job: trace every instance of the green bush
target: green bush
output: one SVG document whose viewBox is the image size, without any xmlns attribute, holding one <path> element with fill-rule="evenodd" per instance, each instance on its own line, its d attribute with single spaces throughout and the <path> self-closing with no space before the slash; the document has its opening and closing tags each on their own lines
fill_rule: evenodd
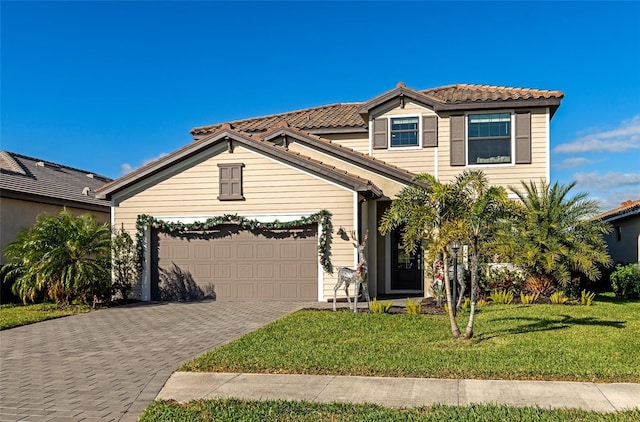
<svg viewBox="0 0 640 422">
<path fill-rule="evenodd" d="M 535 302 L 538 298 L 539 297 L 539 293 L 534 293 L 526 294 L 523 292 L 520 293 L 521 303 L 524 304 L 531 304 Z"/>
<path fill-rule="evenodd" d="M 508 304 L 512 303 L 514 296 L 512 292 L 505 290 L 494 290 L 488 298 L 495 304 Z"/>
<path fill-rule="evenodd" d="M 592 303 L 595 297 L 595 293 L 586 291 L 587 290 L 583 290 L 581 293 L 581 305 L 586 306 L 591 306 Z"/>
<path fill-rule="evenodd" d="M 393 304 L 393 303 L 389 301 L 385 302 L 378 302 L 376 298 L 375 297 L 371 303 L 371 309 L 372 313 L 377 314 L 389 313 L 388 312 Z"/>
<path fill-rule="evenodd" d="M 635 299 L 640 298 L 640 271 L 639 264 L 629 264 L 623 266 L 619 265 L 610 277 L 612 288 L 616 296 L 622 298 Z"/>
<path fill-rule="evenodd" d="M 555 292 L 550 296 L 550 300 L 552 304 L 557 304 L 561 305 L 566 303 L 568 300 L 568 298 L 563 291 L 559 290 Z"/>
<path fill-rule="evenodd" d="M 405 306 L 406 308 L 407 314 L 412 315 L 417 315 L 421 313 L 422 306 L 421 302 L 415 302 L 409 298 L 407 298 Z"/>
<path fill-rule="evenodd" d="M 525 276 L 523 272 L 517 269 L 512 269 L 505 266 L 491 266 L 487 265 L 482 268 L 479 279 L 479 288 L 481 293 L 486 293 L 494 291 L 506 291 L 519 292 L 525 284 Z"/>
</svg>

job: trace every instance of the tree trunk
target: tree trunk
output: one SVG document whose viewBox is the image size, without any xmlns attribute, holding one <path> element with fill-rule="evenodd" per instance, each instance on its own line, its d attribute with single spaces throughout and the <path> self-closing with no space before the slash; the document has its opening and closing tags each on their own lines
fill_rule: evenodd
<svg viewBox="0 0 640 422">
<path fill-rule="evenodd" d="M 473 329 L 474 325 L 476 306 L 477 299 L 476 296 L 477 286 L 478 264 L 478 242 L 476 237 L 472 241 L 471 271 L 470 301 L 471 301 L 470 313 L 468 323 L 465 332 L 465 338 L 470 339 L 473 337 L 474 333 Z"/>
<path fill-rule="evenodd" d="M 449 316 L 452 335 L 454 338 L 458 338 L 461 333 L 456 321 L 454 314 L 454 310 L 453 306 L 456 306 L 452 302 L 452 292 L 451 287 L 449 282 L 448 271 L 447 253 L 443 250 L 443 279 L 444 281 L 447 299 L 448 312 Z"/>
</svg>

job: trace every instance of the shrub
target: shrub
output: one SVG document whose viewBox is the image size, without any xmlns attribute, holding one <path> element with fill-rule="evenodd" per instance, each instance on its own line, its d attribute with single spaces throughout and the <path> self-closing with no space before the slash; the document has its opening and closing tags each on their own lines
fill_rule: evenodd
<svg viewBox="0 0 640 422">
<path fill-rule="evenodd" d="M 133 284 L 138 274 L 136 262 L 136 252 L 133 240 L 127 231 L 123 227 L 114 234 L 112 241 L 112 267 L 113 279 L 111 289 L 112 296 L 127 299 L 132 289 Z"/>
<path fill-rule="evenodd" d="M 417 315 L 421 313 L 422 306 L 421 302 L 415 302 L 409 298 L 407 298 L 405 306 L 406 308 L 407 314 L 413 315 Z"/>
<path fill-rule="evenodd" d="M 619 265 L 610 277 L 612 288 L 616 296 L 621 298 L 634 299 L 640 298 L 640 271 L 639 264 L 629 264 L 623 266 Z"/>
<path fill-rule="evenodd" d="M 555 287 L 555 284 L 553 278 L 543 275 L 530 275 L 526 280 L 525 284 L 527 289 L 531 292 L 541 294 L 547 296 L 552 292 Z"/>
<path fill-rule="evenodd" d="M 526 294 L 522 291 L 520 294 L 521 303 L 524 304 L 531 304 L 535 302 L 538 298 L 539 297 L 539 293 L 534 293 Z"/>
<path fill-rule="evenodd" d="M 512 292 L 505 290 L 494 290 L 489 297 L 489 298 L 493 303 L 500 304 L 508 304 L 512 303 L 514 296 Z"/>
<path fill-rule="evenodd" d="M 523 273 L 519 269 L 511 268 L 505 264 L 506 265 L 492 266 L 485 266 L 481 272 L 479 283 L 480 290 L 484 292 L 490 292 L 495 290 L 514 291 L 520 291 L 524 284 L 525 278 Z"/>
<path fill-rule="evenodd" d="M 388 313 L 388 312 L 392 306 L 392 302 L 389 301 L 385 302 L 378 302 L 376 298 L 375 297 L 371 303 L 371 309 L 372 313 L 377 314 L 379 314 Z"/>
<path fill-rule="evenodd" d="M 471 307 L 471 300 L 469 297 L 465 297 L 465 298 L 461 306 L 461 310 L 465 312 L 466 312 L 470 311 Z"/>
<path fill-rule="evenodd" d="M 555 292 L 550 296 L 550 300 L 552 304 L 565 304 L 568 300 L 568 298 L 563 291 L 559 290 Z"/>
<path fill-rule="evenodd" d="M 484 299 L 479 299 L 478 301 L 477 299 L 476 306 L 478 308 L 483 307 L 488 305 L 488 302 Z"/>
<path fill-rule="evenodd" d="M 595 297 L 595 293 L 585 291 L 584 289 L 581 293 L 581 305 L 587 306 L 591 306 L 592 303 Z"/>
</svg>

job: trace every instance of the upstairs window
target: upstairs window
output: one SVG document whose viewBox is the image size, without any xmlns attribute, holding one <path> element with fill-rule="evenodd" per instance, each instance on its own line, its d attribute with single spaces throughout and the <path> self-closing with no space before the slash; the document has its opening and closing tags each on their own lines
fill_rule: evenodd
<svg viewBox="0 0 640 422">
<path fill-rule="evenodd" d="M 468 164 L 472 165 L 477 164 L 503 164 L 512 162 L 511 144 L 512 146 L 511 113 L 492 113 L 490 114 L 472 114 L 468 115 L 468 128 L 467 132 L 468 142 Z"/>
<path fill-rule="evenodd" d="M 412 147 L 419 146 L 419 118 L 417 117 L 390 118 L 391 126 L 390 143 L 391 147 Z"/>
</svg>

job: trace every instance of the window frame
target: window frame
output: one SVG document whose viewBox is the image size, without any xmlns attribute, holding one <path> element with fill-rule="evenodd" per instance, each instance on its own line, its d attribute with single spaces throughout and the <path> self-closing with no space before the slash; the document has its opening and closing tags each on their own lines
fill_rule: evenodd
<svg viewBox="0 0 640 422">
<path fill-rule="evenodd" d="M 515 133 L 516 129 L 515 122 L 515 110 L 507 110 L 474 111 L 465 113 L 464 137 L 465 139 L 465 161 L 466 167 L 494 168 L 499 167 L 511 167 L 515 166 Z M 469 130 L 469 124 L 470 116 L 473 115 L 505 114 L 510 114 L 510 138 L 509 143 L 510 149 L 509 153 L 510 157 L 510 162 L 490 163 L 470 163 L 469 160 L 470 149 Z"/>
<path fill-rule="evenodd" d="M 422 137 L 423 125 L 423 114 L 400 114 L 398 115 L 393 115 L 387 116 L 388 123 L 388 135 L 387 150 L 405 150 L 422 149 L 422 145 L 423 141 Z M 418 122 L 417 131 L 417 145 L 402 145 L 396 146 L 392 145 L 392 137 L 393 133 L 392 128 L 392 119 L 406 119 L 408 118 L 416 118 Z"/>
</svg>

